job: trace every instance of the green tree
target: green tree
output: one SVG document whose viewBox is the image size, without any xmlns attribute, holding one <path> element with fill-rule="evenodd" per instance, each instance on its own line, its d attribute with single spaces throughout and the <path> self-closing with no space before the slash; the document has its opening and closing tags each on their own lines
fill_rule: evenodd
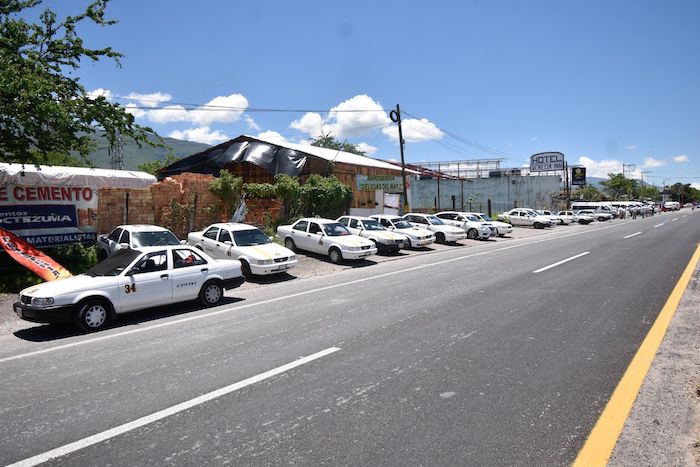
<svg viewBox="0 0 700 467">
<path fill-rule="evenodd" d="M 338 180 L 335 176 L 326 177 L 316 174 L 312 174 L 300 188 L 301 208 L 304 215 L 311 216 L 317 216 L 329 218 L 334 218 L 339 216 L 348 210 L 352 202 L 353 196 L 352 189 Z"/>
<path fill-rule="evenodd" d="M 650 199 L 656 201 L 658 201 L 662 199 L 661 195 L 657 187 L 650 185 L 645 185 L 643 186 L 639 185 L 638 191 L 637 198 L 647 200 L 645 199 Z"/>
<path fill-rule="evenodd" d="M 167 154 L 164 160 L 157 159 L 150 161 L 137 165 L 137 169 L 141 171 L 146 172 L 152 175 L 155 175 L 157 171 L 172 164 L 173 163 L 179 160 L 179 158 L 172 154 Z"/>
<path fill-rule="evenodd" d="M 588 184 L 578 188 L 577 190 L 573 191 L 571 195 L 572 199 L 576 199 L 586 201 L 598 201 L 602 200 L 603 194 L 594 186 Z"/>
<path fill-rule="evenodd" d="M 236 177 L 227 170 L 223 169 L 220 173 L 219 177 L 215 178 L 209 185 L 209 190 L 221 200 L 227 219 L 231 216 L 240 203 L 243 195 L 243 182 L 241 177 Z"/>
<path fill-rule="evenodd" d="M 629 179 L 620 174 L 613 174 L 608 174 L 609 180 L 601 182 L 601 184 L 606 195 L 612 199 L 631 199 L 637 197 L 637 192 L 638 184 L 636 180 Z"/>
<path fill-rule="evenodd" d="M 87 59 L 95 62 L 105 58 L 114 60 L 119 67 L 121 54 L 109 47 L 88 49 L 76 32 L 80 23 L 91 22 L 100 26 L 110 26 L 116 22 L 105 18 L 105 10 L 109 0 L 97 0 L 90 4 L 83 13 L 60 20 L 50 8 L 41 13 L 37 23 L 31 23 L 23 18 L 32 15 L 29 10 L 40 5 L 42 0 L 0 0 L 0 156 L 4 161 L 13 162 L 45 163 L 50 161 L 51 154 L 69 154 L 72 150 L 84 157 L 96 146 L 91 136 L 97 127 L 103 128 L 110 144 L 115 143 L 120 135 L 148 144 L 147 135 L 154 133 L 151 129 L 135 124 L 134 117 L 118 104 L 111 103 L 103 96 L 91 98 L 77 76 L 82 60 Z"/>
<path fill-rule="evenodd" d="M 357 145 L 352 144 L 345 141 L 341 142 L 329 133 L 327 134 L 321 134 L 319 137 L 311 139 L 311 145 L 324 148 L 333 149 L 365 156 L 367 154 L 360 150 Z"/>
</svg>

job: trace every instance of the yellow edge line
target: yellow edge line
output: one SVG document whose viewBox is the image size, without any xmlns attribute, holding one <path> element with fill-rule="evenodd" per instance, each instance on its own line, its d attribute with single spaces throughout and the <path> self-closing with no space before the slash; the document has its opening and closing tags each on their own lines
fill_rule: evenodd
<svg viewBox="0 0 700 467">
<path fill-rule="evenodd" d="M 573 464 L 574 467 L 586 467 L 605 466 L 608 462 L 643 382 L 674 315 L 680 301 L 700 258 L 700 245 L 699 245 L 650 330 L 638 350 L 608 402 Z"/>
</svg>

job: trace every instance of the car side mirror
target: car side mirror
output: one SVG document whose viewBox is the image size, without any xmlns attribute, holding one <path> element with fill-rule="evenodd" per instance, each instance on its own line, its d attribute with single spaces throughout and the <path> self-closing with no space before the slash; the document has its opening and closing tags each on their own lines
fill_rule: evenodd
<svg viewBox="0 0 700 467">
<path fill-rule="evenodd" d="M 223 242 L 225 246 L 226 245 L 228 246 L 232 245 L 232 242 L 230 240 L 225 241 Z"/>
<path fill-rule="evenodd" d="M 182 245 L 186 245 L 187 243 L 187 241 L 185 240 L 180 240 L 180 244 Z"/>
<path fill-rule="evenodd" d="M 128 243 L 120 243 L 119 245 L 120 249 L 129 249 L 130 247 Z"/>
</svg>

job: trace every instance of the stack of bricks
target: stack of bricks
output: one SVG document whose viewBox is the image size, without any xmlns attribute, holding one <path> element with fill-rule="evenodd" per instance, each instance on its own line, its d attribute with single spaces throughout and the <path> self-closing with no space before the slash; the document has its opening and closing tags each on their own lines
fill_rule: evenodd
<svg viewBox="0 0 700 467">
<path fill-rule="evenodd" d="M 101 233 L 108 233 L 116 226 L 124 223 L 135 224 L 154 224 L 153 205 L 153 201 L 150 193 L 148 189 L 105 188 L 100 188 L 98 194 L 97 225 L 97 231 Z M 128 211 L 127 208 L 127 193 L 128 195 Z"/>
<path fill-rule="evenodd" d="M 181 202 L 182 194 L 182 187 L 180 183 L 172 178 L 168 177 L 161 182 L 156 183 L 150 186 L 150 191 L 153 199 L 154 221 L 156 225 L 165 226 L 170 216 L 170 208 L 172 201 Z"/>
<path fill-rule="evenodd" d="M 254 225 L 261 227 L 265 226 L 270 221 L 274 221 L 280 218 L 281 216 L 283 205 L 278 199 L 248 199 L 246 202 L 247 213 L 245 217 L 245 222 Z"/>
</svg>

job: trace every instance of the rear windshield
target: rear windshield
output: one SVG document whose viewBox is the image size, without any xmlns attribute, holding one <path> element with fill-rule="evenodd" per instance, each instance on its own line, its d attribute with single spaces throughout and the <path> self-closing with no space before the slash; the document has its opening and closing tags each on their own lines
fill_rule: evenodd
<svg viewBox="0 0 700 467">
<path fill-rule="evenodd" d="M 132 235 L 133 243 L 135 247 L 170 245 L 179 245 L 180 242 L 171 231 L 152 231 L 150 232 L 146 231 L 144 232 L 134 232 Z"/>
</svg>

